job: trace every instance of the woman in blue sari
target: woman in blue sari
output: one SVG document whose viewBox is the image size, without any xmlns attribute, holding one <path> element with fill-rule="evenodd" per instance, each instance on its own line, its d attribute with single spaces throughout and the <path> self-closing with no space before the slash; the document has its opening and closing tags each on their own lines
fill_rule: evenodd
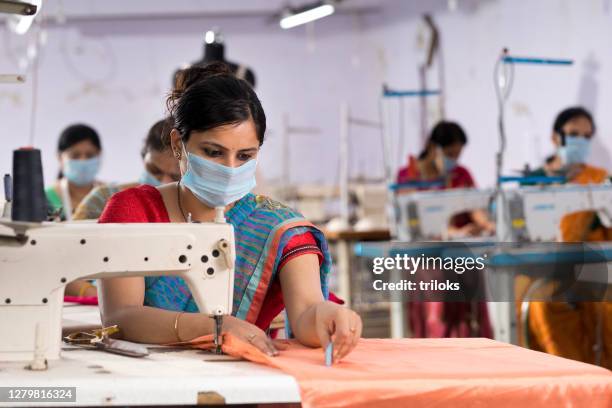
<svg viewBox="0 0 612 408">
<path fill-rule="evenodd" d="M 168 102 L 175 126 L 170 135 L 171 147 L 180 164 L 182 179 L 178 182 L 158 187 L 142 186 L 118 193 L 110 200 L 99 222 L 186 222 L 190 216 L 193 221 L 207 222 L 214 219 L 216 206 L 224 206 L 226 219 L 233 225 L 236 239 L 234 302 L 232 315 L 224 319 L 223 330 L 251 343 L 268 354 L 275 355 L 277 351 L 265 332 L 274 316 L 285 308 L 292 333 L 302 344 L 314 347 L 325 346 L 331 341 L 334 345 L 334 360 L 339 361 L 355 347 L 362 333 L 362 321 L 357 313 L 328 300 L 327 276 L 331 267 L 331 260 L 325 239 L 319 230 L 293 210 L 269 198 L 249 193 L 255 185 L 255 172 L 258 152 L 263 142 L 266 125 L 265 113 L 256 94 L 247 83 L 233 76 L 224 64 L 214 64 L 204 68 L 192 68 L 184 72 Z M 103 280 L 100 287 L 101 313 L 105 325 L 118 324 L 125 339 L 145 343 L 167 343 L 191 339 L 214 332 L 211 317 L 199 313 L 186 284 L 180 278 L 164 276 L 152 278 L 132 277 Z"/>
</svg>

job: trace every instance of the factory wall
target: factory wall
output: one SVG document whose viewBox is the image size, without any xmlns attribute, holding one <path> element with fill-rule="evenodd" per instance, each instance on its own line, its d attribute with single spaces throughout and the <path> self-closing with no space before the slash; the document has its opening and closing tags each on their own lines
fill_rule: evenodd
<svg viewBox="0 0 612 408">
<path fill-rule="evenodd" d="M 257 89 L 268 115 L 269 132 L 260 161 L 263 177 L 270 183 L 282 176 L 282 116 L 287 115 L 292 126 L 317 128 L 317 133 L 291 135 L 290 174 L 292 182 L 336 184 L 338 175 L 339 104 L 347 100 L 353 115 L 370 120 L 379 120 L 379 98 L 383 81 L 396 88 L 411 89 L 418 87 L 417 67 L 425 53 L 417 38 L 422 31 L 421 13 L 432 12 L 441 32 L 445 79 L 445 117 L 461 122 L 471 140 L 461 161 L 470 168 L 481 186 L 491 185 L 494 180 L 494 153 L 497 148 L 497 108 L 493 84 L 493 65 L 503 45 L 516 55 L 573 58 L 576 63 L 570 67 L 516 66 L 514 87 L 506 110 L 508 141 L 506 173 L 522 167 L 526 162 L 536 165 L 550 152 L 550 129 L 555 113 L 567 105 L 581 103 L 592 109 L 599 124 L 593 150 L 593 162 L 611 169 L 612 119 L 607 113 L 612 107 L 612 79 L 604 74 L 612 68 L 612 14 L 609 0 L 561 0 L 521 1 L 507 0 L 459 1 L 457 10 L 449 11 L 447 1 L 373 1 L 373 10 L 359 15 L 337 15 L 308 27 L 283 32 L 274 21 L 261 17 L 225 17 L 160 19 L 153 22 L 130 20 L 49 24 L 38 62 L 35 121 L 32 116 L 33 77 L 24 85 L 0 85 L 0 172 L 10 172 L 11 150 L 30 143 L 30 124 L 34 122 L 34 145 L 43 150 L 45 178 L 50 183 L 57 173 L 55 146 L 60 130 L 72 122 L 88 122 L 100 131 L 105 151 L 101 181 L 130 181 L 137 178 L 141 170 L 139 151 L 149 126 L 164 115 L 164 98 L 176 67 L 201 58 L 204 30 L 219 26 L 225 34 L 228 59 L 249 65 L 257 75 Z M 351 132 L 351 175 L 376 179 L 383 176 L 383 159 L 379 131 L 354 127 Z M 391 132 L 396 138 L 403 127 L 404 143 L 394 149 L 395 162 L 420 150 L 418 100 L 387 101 Z M 32 37 L 20 38 L 0 28 L 0 73 L 19 72 L 19 59 Z M 429 99 L 431 117 L 437 116 L 437 98 Z M 429 79 L 432 88 L 439 86 L 435 65 Z M 405 113 L 403 125 L 398 121 L 400 109 Z"/>
</svg>

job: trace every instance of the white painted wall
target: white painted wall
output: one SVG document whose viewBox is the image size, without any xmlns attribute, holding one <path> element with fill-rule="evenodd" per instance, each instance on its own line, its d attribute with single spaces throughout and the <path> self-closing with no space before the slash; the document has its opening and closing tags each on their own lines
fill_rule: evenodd
<svg viewBox="0 0 612 408">
<path fill-rule="evenodd" d="M 569 104 L 582 103 L 592 109 L 599 123 L 593 162 L 611 169 L 612 119 L 607 113 L 612 107 L 612 78 L 604 74 L 612 69 L 612 18 L 609 0 L 481 0 L 459 0 L 460 10 L 449 13 L 446 0 L 410 1 L 374 0 L 383 10 L 362 16 L 336 15 L 317 23 L 310 35 L 305 27 L 285 32 L 263 17 L 201 17 L 151 20 L 128 19 L 112 21 L 51 24 L 47 27 L 47 40 L 40 61 L 35 143 L 44 153 L 45 179 L 50 183 L 57 171 L 54 146 L 63 127 L 77 121 L 91 124 L 102 134 L 105 156 L 101 179 L 109 181 L 135 180 L 140 171 L 139 146 L 149 126 L 164 114 L 164 95 L 168 89 L 171 74 L 179 65 L 200 58 L 203 32 L 214 25 L 224 29 L 229 59 L 248 64 L 257 73 L 259 94 L 269 119 L 269 133 L 260 163 L 264 176 L 271 179 L 280 177 L 282 160 L 280 138 L 282 114 L 289 112 L 292 124 L 321 128 L 319 135 L 294 136 L 291 175 L 296 182 L 336 182 L 339 120 L 338 105 L 343 100 L 348 100 L 355 115 L 372 120 L 378 118 L 378 98 L 383 80 L 398 88 L 413 88 L 417 86 L 416 63 L 423 53 L 416 45 L 416 34 L 420 26 L 419 15 L 432 10 L 442 33 L 446 72 L 446 116 L 463 124 L 471 140 L 461 161 L 470 167 L 481 185 L 490 185 L 494 179 L 494 152 L 497 147 L 496 110 L 492 77 L 493 64 L 502 46 L 507 46 L 517 55 L 574 58 L 576 63 L 572 68 L 518 67 L 507 118 L 509 141 L 507 169 L 520 168 L 526 161 L 535 165 L 550 152 L 550 129 L 555 113 Z M 27 85 L 0 85 L 0 173 L 11 171 L 11 150 L 28 143 L 32 89 Z M 379 135 L 374 131 L 354 129 L 352 172 L 382 176 L 382 158 Z M 4 29 L 0 30 L 0 73 L 19 71 L 15 58 L 9 56 L 26 43 Z M 419 151 L 417 102 L 405 101 L 406 151 Z M 140 13 L 149 6 L 154 13 L 178 13 L 203 7 L 204 2 L 181 1 L 170 11 L 166 2 L 149 1 L 130 8 L 129 13 Z M 95 1 L 79 0 L 78 15 L 120 12 L 122 2 L 112 2 L 104 9 Z M 249 3 L 256 12 L 272 10 L 263 0 Z M 57 0 L 48 0 L 45 6 L 50 13 L 56 9 Z M 394 130 L 398 123 L 394 112 Z"/>
<path fill-rule="evenodd" d="M 497 111 L 493 82 L 493 66 L 503 46 L 507 46 L 516 55 L 575 59 L 575 65 L 569 68 L 541 66 L 516 66 L 514 87 L 508 104 L 507 117 L 508 150 L 506 158 L 506 172 L 521 168 L 525 162 L 535 165 L 552 152 L 550 138 L 553 119 L 561 109 L 574 104 L 583 104 L 593 111 L 598 125 L 592 157 L 594 163 L 612 170 L 610 151 L 612 147 L 612 119 L 608 113 L 612 107 L 612 78 L 604 74 L 612 68 L 612 18 L 609 1 L 599 0 L 574 1 L 568 0 L 500 0 L 498 1 L 469 2 L 474 6 L 452 13 L 443 10 L 445 2 L 402 2 L 404 12 L 389 9 L 386 16 L 372 19 L 368 33 L 376 41 L 385 43 L 389 60 L 394 59 L 388 70 L 388 82 L 411 88 L 418 80 L 413 62 L 418 54 L 413 47 L 417 24 L 400 17 L 417 8 L 416 3 L 425 11 L 436 3 L 441 11 L 435 14 L 436 20 L 441 29 L 446 69 L 446 108 L 447 118 L 459 121 L 467 131 L 470 142 L 461 160 L 473 171 L 480 185 L 491 185 L 494 181 L 494 152 L 497 148 L 498 134 L 496 125 Z M 417 138 L 415 127 L 412 131 L 412 141 Z M 417 119 L 416 112 L 412 112 L 413 120 Z M 412 144 L 412 152 L 419 149 Z"/>
</svg>

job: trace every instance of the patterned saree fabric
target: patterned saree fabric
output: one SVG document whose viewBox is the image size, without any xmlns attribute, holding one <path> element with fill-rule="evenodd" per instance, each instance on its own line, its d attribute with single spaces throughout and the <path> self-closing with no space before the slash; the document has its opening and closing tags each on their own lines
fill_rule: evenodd
<svg viewBox="0 0 612 408">
<path fill-rule="evenodd" d="M 307 235 L 313 239 L 302 242 L 311 245 L 300 245 L 300 253 L 305 246 L 311 247 L 308 252 L 320 255 L 320 271 L 321 289 L 325 298 L 328 297 L 327 277 L 331 267 L 331 258 L 324 235 L 297 212 L 267 197 L 249 194 L 232 205 L 225 215 L 227 220 L 234 228 L 236 251 L 233 315 L 256 325 L 265 330 L 275 316 L 283 310 L 284 306 L 278 278 L 279 265 L 294 256 L 296 248 L 289 244 L 294 240 Z M 166 223 L 170 221 L 164 202 L 158 190 L 151 186 L 143 185 L 116 193 L 109 201 L 99 220 L 100 223 Z M 197 312 L 198 309 L 187 285 L 182 278 L 174 276 L 145 277 L 145 305 L 170 310 L 190 312 Z M 293 248 L 290 255 L 285 249 Z"/>
<path fill-rule="evenodd" d="M 362 339 L 356 348 L 342 361 L 330 367 L 324 365 L 323 350 L 304 347 L 293 340 L 283 341 L 286 348 L 276 357 L 269 357 L 251 345 L 227 334 L 224 337 L 223 350 L 227 354 L 274 367 L 294 377 L 298 382 L 304 407 L 495 407 L 580 407 L 603 408 L 612 406 L 612 373 L 606 369 L 482 338 L 426 339 Z M 181 344 L 204 349 L 212 349 L 212 336 L 206 336 Z"/>
</svg>

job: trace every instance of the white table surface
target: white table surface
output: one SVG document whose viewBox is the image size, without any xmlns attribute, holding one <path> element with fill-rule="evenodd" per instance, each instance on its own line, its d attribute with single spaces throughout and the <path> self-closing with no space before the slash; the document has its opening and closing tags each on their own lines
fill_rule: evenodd
<svg viewBox="0 0 612 408">
<path fill-rule="evenodd" d="M 76 403 L 18 403 L 19 406 L 35 405 L 40 406 L 84 405 L 92 406 L 111 405 L 166 405 L 197 404 L 199 393 L 213 392 L 224 398 L 226 404 L 278 403 L 300 402 L 299 388 L 294 378 L 275 369 L 244 361 L 239 361 L 226 356 L 217 356 L 203 351 L 151 348 L 149 356 L 142 358 L 132 358 L 99 351 L 87 350 L 65 345 L 60 360 L 50 361 L 48 370 L 37 372 L 24 369 L 25 363 L 0 362 L 0 387 L 76 387 Z M 66 305 L 64 309 L 64 326 L 100 323 L 97 307 Z M 0 402 L 0 406 L 16 406 L 14 404 Z"/>
</svg>

